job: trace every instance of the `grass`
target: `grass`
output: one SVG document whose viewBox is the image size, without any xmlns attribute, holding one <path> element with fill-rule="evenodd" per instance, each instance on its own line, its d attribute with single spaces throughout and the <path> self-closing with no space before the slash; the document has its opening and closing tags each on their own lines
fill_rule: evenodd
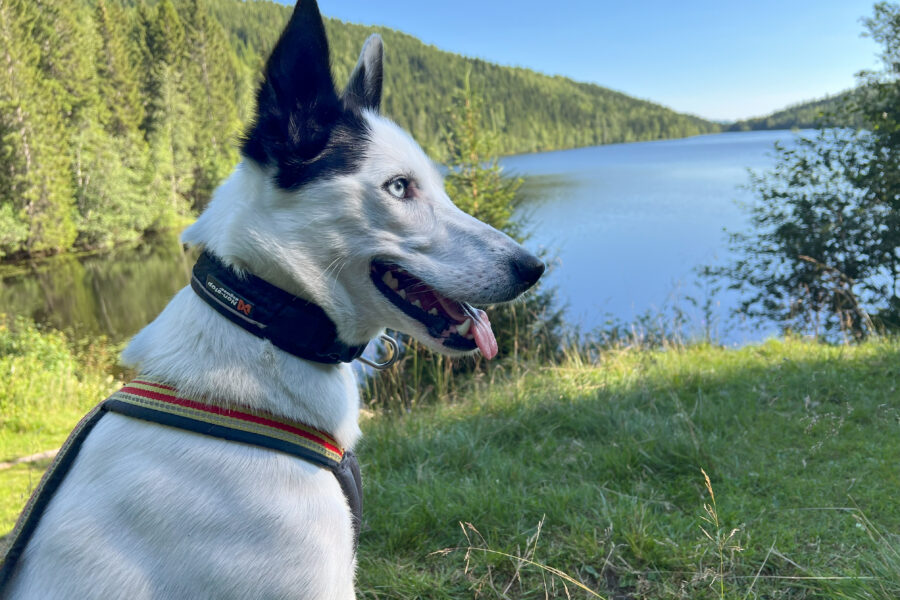
<svg viewBox="0 0 900 600">
<path fill-rule="evenodd" d="M 82 416 L 119 384 L 111 369 L 115 350 L 102 342 L 74 344 L 61 333 L 39 330 L 32 324 L 23 320 L 0 318 L 0 463 L 59 447 Z M 0 536 L 5 535 L 12 527 L 18 514 L 49 462 L 49 460 L 20 464 L 0 471 Z"/>
<path fill-rule="evenodd" d="M 886 339 L 855 346 L 836 347 L 794 340 L 732 350 L 703 345 L 658 351 L 614 350 L 600 352 L 593 362 L 573 354 L 562 365 L 526 368 L 503 377 L 475 379 L 454 401 L 387 415 L 367 412 L 359 454 L 365 477 L 365 510 L 359 557 L 358 585 L 360 598 L 702 598 L 900 598 L 900 511 L 898 507 L 900 440 L 900 340 Z M 40 334 L 54 341 L 47 350 L 12 353 L 0 343 L 0 368 L 17 364 L 13 379 L 35 377 L 32 385 L 18 384 L 19 402 L 37 404 L 0 421 L 0 448 L 26 454 L 58 445 L 72 424 L 114 384 L 102 368 L 76 368 L 91 354 L 73 350 L 53 334 Z M 42 464 L 0 471 L 0 526 L 8 530 Z M 37 391 L 41 386 L 59 386 L 61 399 Z M 49 350 L 62 354 L 57 360 L 41 362 Z"/>
<path fill-rule="evenodd" d="M 42 331 L 27 321 L 0 318 L 0 461 L 59 447 L 77 420 L 117 385 L 112 366 L 115 361 L 116 350 L 102 341 L 91 343 L 74 343 L 57 331 Z"/>
<path fill-rule="evenodd" d="M 368 420 L 360 453 L 366 478 L 366 512 L 360 557 L 360 597 L 564 597 L 563 581 L 493 552 L 522 557 L 561 570 L 608 598 L 891 598 L 900 597 L 900 544 L 890 532 L 900 531 L 898 493 L 900 342 L 888 340 L 852 347 L 833 347 L 798 341 L 777 342 L 736 350 L 702 346 L 656 352 L 624 351 L 603 353 L 597 366 L 571 360 L 565 365 L 532 370 L 502 385 L 475 389 L 460 403 L 418 410 L 403 418 Z M 459 523 L 478 530 L 478 545 L 461 534 Z M 540 547 L 529 547 L 541 523 Z M 588 595 L 568 585 L 573 598 Z M 437 550 L 458 547 L 462 551 L 434 554 Z M 470 551 L 476 545 L 493 553 Z"/>
</svg>

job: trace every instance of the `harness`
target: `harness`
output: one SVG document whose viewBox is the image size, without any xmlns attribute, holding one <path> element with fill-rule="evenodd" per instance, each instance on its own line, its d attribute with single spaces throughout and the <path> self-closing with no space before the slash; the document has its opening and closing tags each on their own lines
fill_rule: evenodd
<svg viewBox="0 0 900 600">
<path fill-rule="evenodd" d="M 358 461 L 352 451 L 341 449 L 333 438 L 322 432 L 302 424 L 283 420 L 272 415 L 221 408 L 178 395 L 172 386 L 139 378 L 128 384 L 90 411 L 77 425 L 46 472 L 27 503 L 11 535 L 11 544 L 0 566 L 0 592 L 9 580 L 43 513 L 74 462 L 83 443 L 95 425 L 110 412 L 200 434 L 268 449 L 294 456 L 332 471 L 339 483 L 351 511 L 355 550 L 358 544 L 362 507 L 362 487 Z"/>
<path fill-rule="evenodd" d="M 83 443 L 95 425 L 105 414 L 112 412 L 166 426 L 285 453 L 331 470 L 338 481 L 351 511 L 355 550 L 358 545 L 362 508 L 362 486 L 358 461 L 352 452 L 341 449 L 329 435 L 305 425 L 281 420 L 272 415 L 226 409 L 177 395 L 175 388 L 158 382 L 143 379 L 133 381 L 101 403 L 85 416 L 71 433 L 28 501 L 11 535 L 11 544 L 0 566 L 0 592 L 6 584 L 48 504 L 74 462 Z M 291 294 L 252 274 L 239 272 L 208 250 L 201 254 L 192 271 L 191 286 L 197 296 L 230 322 L 256 336 L 270 341 L 274 346 L 297 357 L 324 364 L 348 363 L 357 359 L 378 370 L 389 368 L 400 356 L 397 341 L 383 334 L 381 338 L 392 350 L 389 360 L 378 364 L 361 356 L 366 346 L 347 344 L 340 339 L 335 324 L 320 306 Z"/>
</svg>

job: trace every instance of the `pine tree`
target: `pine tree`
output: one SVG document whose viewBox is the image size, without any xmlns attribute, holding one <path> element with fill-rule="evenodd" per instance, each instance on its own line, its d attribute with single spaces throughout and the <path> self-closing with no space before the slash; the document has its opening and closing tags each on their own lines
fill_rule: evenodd
<svg viewBox="0 0 900 600">
<path fill-rule="evenodd" d="M 515 207 L 516 192 L 521 185 L 521 180 L 503 176 L 497 157 L 497 129 L 485 125 L 483 114 L 483 100 L 472 91 L 469 74 L 464 79 L 464 88 L 454 95 L 453 107 L 448 113 L 448 129 L 445 135 L 450 170 L 445 181 L 447 193 L 458 207 L 475 217 L 499 229 L 514 235 L 518 233 L 516 225 L 510 220 Z"/>
<path fill-rule="evenodd" d="M 132 58 L 134 53 L 129 50 L 130 43 L 125 34 L 125 27 L 128 21 L 125 13 L 117 3 L 107 4 L 106 0 L 99 0 L 95 9 L 94 17 L 96 29 L 101 41 L 96 57 L 97 71 L 100 95 L 109 110 L 109 117 L 106 126 L 110 133 L 122 137 L 131 135 L 139 129 L 144 115 L 144 108 L 141 101 L 140 80 Z"/>
<path fill-rule="evenodd" d="M 96 104 L 72 133 L 73 164 L 78 212 L 79 245 L 87 247 L 106 246 L 137 238 L 152 222 L 155 215 L 146 200 L 146 190 L 150 182 L 148 175 L 149 149 L 139 129 L 143 113 L 137 73 L 134 67 L 130 43 L 125 34 L 127 21 L 123 12 L 117 5 L 100 0 L 94 12 L 96 43 Z"/>
<path fill-rule="evenodd" d="M 194 209 L 202 209 L 211 196 L 212 192 L 238 160 L 234 141 L 240 128 L 236 101 L 242 100 L 239 92 L 241 81 L 236 57 L 221 26 L 211 18 L 206 2 L 202 0 L 189 0 L 185 22 L 186 38 L 189 57 L 186 81 L 193 84 L 188 91 L 193 112 L 194 144 L 190 150 L 195 162 L 190 200 Z"/>
<path fill-rule="evenodd" d="M 74 240 L 76 232 L 73 220 L 73 201 L 68 156 L 59 150 L 66 148 L 66 130 L 61 118 L 65 107 L 65 101 L 48 75 L 42 51 L 51 41 L 55 24 L 47 21 L 41 6 L 27 0 L 3 0 L 0 4 L 0 41 L 2 68 L 0 76 L 0 142 L 2 146 L 3 167 L 0 174 L 0 250 L 5 253 L 21 249 L 33 253 L 68 249 Z"/>
<path fill-rule="evenodd" d="M 132 58 L 137 70 L 140 95 L 142 119 L 139 127 L 146 139 L 150 128 L 151 116 L 149 108 L 153 89 L 153 70 L 154 60 L 151 52 L 149 38 L 155 16 L 155 11 L 151 10 L 144 0 L 141 0 L 135 9 L 130 31 L 130 48 L 132 52 Z"/>
<path fill-rule="evenodd" d="M 157 224 L 163 226 L 188 212 L 188 199 L 193 183 L 194 161 L 190 151 L 194 147 L 192 113 L 185 87 L 185 72 L 187 60 L 184 28 L 171 0 L 162 0 L 151 20 L 147 21 L 145 35 L 149 77 L 145 83 L 148 100 L 144 122 L 145 135 L 149 144 L 153 173 L 152 187 L 158 209 Z"/>
</svg>

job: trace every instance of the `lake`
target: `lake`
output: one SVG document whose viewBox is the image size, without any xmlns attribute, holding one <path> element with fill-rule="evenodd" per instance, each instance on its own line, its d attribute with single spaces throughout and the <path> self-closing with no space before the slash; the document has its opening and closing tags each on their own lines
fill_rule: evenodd
<svg viewBox="0 0 900 600">
<path fill-rule="evenodd" d="M 687 297 L 704 300 L 710 296 L 708 288 L 699 281 L 695 271 L 699 265 L 720 263 L 729 258 L 726 231 L 746 231 L 747 216 L 738 203 L 752 200 L 754 194 L 743 187 L 749 182 L 748 169 L 767 169 L 775 163 L 771 155 L 776 141 L 789 145 L 796 135 L 788 130 L 713 134 L 684 139 L 612 145 L 505 158 L 501 163 L 507 173 L 517 173 L 526 179 L 527 200 L 522 208 L 530 225 L 529 247 L 545 250 L 552 259 L 553 269 L 545 282 L 556 287 L 566 306 L 567 321 L 588 332 L 609 321 L 630 322 L 647 313 L 669 320 L 675 307 L 690 315 L 692 332 L 699 333 L 709 325 L 721 342 L 740 343 L 759 340 L 778 332 L 777 327 L 760 323 L 744 323 L 729 317 L 739 298 L 733 292 L 721 292 L 713 298 L 713 321 L 706 324 L 704 312 L 692 306 Z"/>
<path fill-rule="evenodd" d="M 525 178 L 523 216 L 528 220 L 529 248 L 546 250 L 554 261 L 547 283 L 556 287 L 569 321 L 586 332 L 611 319 L 629 321 L 648 312 L 668 318 L 675 305 L 691 313 L 696 327 L 702 328 L 703 314 L 690 308 L 685 296 L 706 293 L 695 284 L 694 268 L 727 258 L 724 228 L 741 231 L 747 224 L 737 202 L 753 196 L 740 187 L 748 182 L 747 168 L 761 169 L 772 165 L 771 152 L 775 141 L 789 142 L 794 136 L 788 131 L 727 133 L 675 140 L 614 145 L 504 158 L 503 169 Z M 36 321 L 80 335 L 102 334 L 119 341 L 134 334 L 160 311 L 175 292 L 187 283 L 193 257 L 186 255 L 173 234 L 129 248 L 89 257 L 66 256 L 16 265 L 0 278 L 0 301 L 6 313 L 29 316 Z M 714 323 L 720 325 L 719 339 L 732 343 L 753 341 L 775 332 L 774 328 L 744 323 L 721 327 L 738 298 L 725 293 L 717 298 Z"/>
</svg>

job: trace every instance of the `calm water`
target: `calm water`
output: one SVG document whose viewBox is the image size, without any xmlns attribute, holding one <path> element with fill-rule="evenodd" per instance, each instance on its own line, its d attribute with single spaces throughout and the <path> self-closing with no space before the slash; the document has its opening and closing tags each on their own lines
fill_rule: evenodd
<svg viewBox="0 0 900 600">
<path fill-rule="evenodd" d="M 0 286 L 0 302 L 7 313 L 28 316 L 37 322 L 72 331 L 80 335 L 104 334 L 115 340 L 121 340 L 131 336 L 155 317 L 177 291 L 187 284 L 194 257 L 184 254 L 175 234 L 149 241 L 136 248 L 121 249 L 104 255 L 85 257 L 63 256 L 44 261 L 17 265 L 15 274 L 3 277 Z"/>
<path fill-rule="evenodd" d="M 709 298 L 709 290 L 698 282 L 695 270 L 699 265 L 718 263 L 728 258 L 725 229 L 738 231 L 746 229 L 746 218 L 738 203 L 752 199 L 752 193 L 741 187 L 748 183 L 748 168 L 765 169 L 774 163 L 771 155 L 775 141 L 789 144 L 795 135 L 788 131 L 727 133 L 676 140 L 604 146 L 506 158 L 502 163 L 506 170 L 525 176 L 529 199 L 524 208 L 533 235 L 528 243 L 533 248 L 542 248 L 556 258 L 548 282 L 556 286 L 567 307 L 568 320 L 588 332 L 610 319 L 629 322 L 648 312 L 670 315 L 675 305 L 691 315 L 694 329 L 698 332 L 705 326 L 702 311 L 692 309 L 687 297 Z M 732 293 L 719 293 L 715 298 L 715 317 L 710 324 L 722 340 L 735 343 L 757 340 L 776 332 L 773 327 L 738 322 L 728 317 L 739 299 Z"/>
<path fill-rule="evenodd" d="M 648 311 L 666 311 L 675 302 L 685 306 L 684 295 L 695 294 L 693 268 L 724 258 L 725 238 L 723 227 L 738 231 L 746 225 L 736 201 L 751 197 L 739 187 L 747 181 L 747 169 L 769 167 L 773 142 L 791 140 L 790 132 L 752 132 L 713 135 L 680 140 L 616 145 L 505 158 L 504 168 L 525 177 L 528 200 L 523 210 L 528 216 L 532 233 L 529 246 L 546 248 L 557 260 L 548 281 L 557 286 L 571 322 L 588 331 L 612 317 L 628 321 Z M 42 323 L 84 334 L 101 333 L 119 341 L 135 333 L 163 308 L 173 294 L 187 283 L 193 258 L 184 254 L 174 235 L 134 248 L 86 258 L 65 257 L 17 266 L 14 273 L 0 278 L 0 301 L 8 313 L 26 315 Z M 759 339 L 770 331 L 745 324 L 722 334 L 723 339 L 736 342 Z M 722 295 L 717 310 L 722 319 L 737 299 Z"/>
</svg>

